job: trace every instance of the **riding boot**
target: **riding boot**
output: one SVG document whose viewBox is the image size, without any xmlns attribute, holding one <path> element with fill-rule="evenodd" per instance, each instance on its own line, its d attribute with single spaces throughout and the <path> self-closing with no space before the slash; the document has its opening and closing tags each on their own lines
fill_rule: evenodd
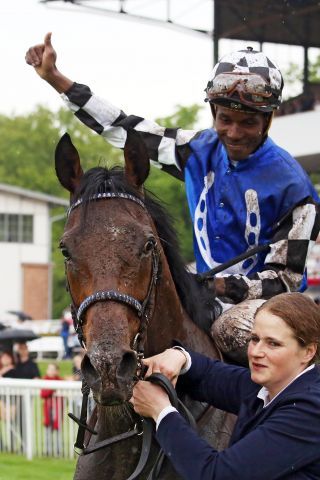
<svg viewBox="0 0 320 480">
<path fill-rule="evenodd" d="M 214 322 L 211 329 L 211 334 L 226 361 L 244 366 L 248 366 L 247 355 L 247 347 L 252 329 L 256 310 L 266 301 L 262 299 L 255 299 L 253 300 L 246 300 L 225 310 Z"/>
</svg>

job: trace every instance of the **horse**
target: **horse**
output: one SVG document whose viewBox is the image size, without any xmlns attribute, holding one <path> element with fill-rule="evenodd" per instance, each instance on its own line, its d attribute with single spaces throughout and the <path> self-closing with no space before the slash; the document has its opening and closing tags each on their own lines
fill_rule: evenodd
<svg viewBox="0 0 320 480">
<path fill-rule="evenodd" d="M 55 165 L 57 177 L 61 184 L 70 194 L 70 206 L 66 223 L 59 247 L 65 259 L 66 280 L 71 299 L 76 330 L 86 351 L 81 368 L 85 382 L 92 391 L 96 406 L 89 423 L 97 434 L 88 434 L 86 441 L 89 449 L 111 436 L 133 431 L 139 419 L 129 401 L 134 383 L 142 367 L 141 358 L 156 354 L 171 346 L 174 339 L 185 346 L 214 358 L 222 358 L 208 332 L 211 322 L 207 312 L 214 316 L 219 315 L 219 306 L 213 295 L 188 272 L 180 255 L 176 235 L 167 213 L 158 200 L 144 189 L 144 183 L 149 174 L 150 164 L 147 151 L 138 133 L 132 130 L 128 134 L 124 150 L 125 167 L 95 167 L 84 173 L 78 152 L 67 133 L 60 140 L 55 151 Z M 130 477 L 139 460 L 144 435 L 137 434 L 115 444 L 78 458 L 74 479 L 124 480 Z M 219 449 L 226 447 L 230 432 L 229 422 L 225 423 L 226 415 L 212 408 L 198 414 L 201 418 L 199 432 Z M 138 477 L 142 480 L 148 477 L 159 448 L 154 440 L 146 466 Z M 180 478 L 166 459 L 157 478 L 164 480 Z M 200 403 L 189 401 L 191 407 Z"/>
</svg>

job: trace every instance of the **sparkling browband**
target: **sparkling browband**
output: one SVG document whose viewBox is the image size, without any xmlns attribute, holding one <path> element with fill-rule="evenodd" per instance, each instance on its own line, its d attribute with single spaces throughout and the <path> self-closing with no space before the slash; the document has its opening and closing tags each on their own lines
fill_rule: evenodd
<svg viewBox="0 0 320 480">
<path fill-rule="evenodd" d="M 130 200 L 138 204 L 145 209 L 146 209 L 146 207 L 143 201 L 133 195 L 127 193 L 123 193 L 117 192 L 118 193 L 108 192 L 104 192 L 106 193 L 101 193 L 95 194 L 89 197 L 89 201 L 110 198 L 120 198 Z M 74 209 L 83 203 L 83 199 L 81 198 L 80 197 L 77 201 L 70 206 L 67 212 L 67 216 L 69 216 L 73 209 Z"/>
</svg>

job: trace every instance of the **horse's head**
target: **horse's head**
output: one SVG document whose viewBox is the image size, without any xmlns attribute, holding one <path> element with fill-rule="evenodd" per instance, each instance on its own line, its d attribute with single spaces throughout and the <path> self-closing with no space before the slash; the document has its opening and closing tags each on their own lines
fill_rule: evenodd
<svg viewBox="0 0 320 480">
<path fill-rule="evenodd" d="M 149 172 L 149 160 L 147 152 L 137 132 L 131 131 L 128 136 L 124 152 L 126 168 L 109 170 L 100 167 L 83 172 L 78 153 L 67 134 L 62 137 L 56 149 L 56 171 L 60 184 L 70 192 L 71 205 L 60 247 L 65 259 L 67 282 L 74 310 L 75 322 L 87 352 L 82 365 L 83 374 L 98 403 L 113 404 L 122 402 L 128 398 L 138 366 L 139 349 L 143 342 L 148 319 L 153 310 L 159 255 L 155 228 L 143 201 L 142 185 Z"/>
</svg>

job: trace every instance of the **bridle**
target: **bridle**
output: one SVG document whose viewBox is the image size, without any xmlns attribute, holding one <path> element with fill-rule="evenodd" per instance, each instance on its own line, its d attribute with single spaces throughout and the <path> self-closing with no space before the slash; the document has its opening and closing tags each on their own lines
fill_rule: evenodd
<svg viewBox="0 0 320 480">
<path fill-rule="evenodd" d="M 68 279 L 67 270 L 66 272 L 67 290 L 69 291 L 72 302 L 71 305 L 71 312 L 75 330 L 78 336 L 80 344 L 85 348 L 85 340 L 83 330 L 84 317 L 87 310 L 93 305 L 98 302 L 104 302 L 111 301 L 125 304 L 135 310 L 140 320 L 140 327 L 138 332 L 133 341 L 132 349 L 136 352 L 138 361 L 140 364 L 144 354 L 144 346 L 145 336 L 151 315 L 151 299 L 158 280 L 160 263 L 160 254 L 158 248 L 157 243 L 153 241 L 151 254 L 152 260 L 152 270 L 148 288 L 145 298 L 142 302 L 131 296 L 114 290 L 99 291 L 95 292 L 84 299 L 77 308 L 75 304 Z M 119 198 L 134 202 L 143 208 L 149 217 L 149 213 L 145 204 L 141 199 L 131 194 L 119 192 L 106 192 L 93 195 L 89 197 L 88 201 Z M 83 199 L 79 198 L 75 203 L 70 206 L 67 216 L 69 217 L 72 211 L 83 203 Z"/>
<path fill-rule="evenodd" d="M 104 302 L 111 301 L 124 304 L 135 310 L 140 320 L 139 330 L 134 339 L 131 348 L 135 352 L 137 359 L 137 379 L 141 378 L 143 370 L 142 361 L 144 357 L 144 346 L 148 325 L 153 312 L 155 289 L 159 277 L 160 263 L 160 253 L 156 242 L 154 241 L 152 245 L 151 257 L 152 261 L 152 270 L 147 292 L 145 297 L 142 302 L 130 295 L 119 292 L 115 290 L 105 290 L 94 292 L 83 300 L 78 307 L 74 301 L 71 290 L 66 267 L 66 278 L 67 286 L 71 299 L 71 312 L 75 330 L 78 336 L 80 344 L 86 349 L 83 327 L 85 314 L 90 307 L 98 302 Z M 79 427 L 76 441 L 74 447 L 76 453 L 85 455 L 96 451 L 115 443 L 135 435 L 143 434 L 143 442 L 141 450 L 141 457 L 135 470 L 128 480 L 133 480 L 138 477 L 146 464 L 149 454 L 152 438 L 152 423 L 146 419 L 141 419 L 142 427 L 135 425 L 133 429 L 124 433 L 107 439 L 98 443 L 91 447 L 85 447 L 84 442 L 85 432 L 88 431 L 92 434 L 97 434 L 87 423 L 87 408 L 90 389 L 83 378 L 82 385 L 82 393 L 83 395 L 80 418 L 79 419 L 69 412 L 69 417 L 77 423 Z M 150 216 L 145 203 L 139 198 L 129 193 L 113 192 L 105 192 L 92 195 L 87 201 L 94 201 L 104 199 L 113 199 L 115 198 L 127 200 L 134 202 L 144 209 L 148 216 Z M 80 197 L 76 202 L 71 205 L 67 213 L 68 218 L 73 210 L 85 202 Z"/>
</svg>

